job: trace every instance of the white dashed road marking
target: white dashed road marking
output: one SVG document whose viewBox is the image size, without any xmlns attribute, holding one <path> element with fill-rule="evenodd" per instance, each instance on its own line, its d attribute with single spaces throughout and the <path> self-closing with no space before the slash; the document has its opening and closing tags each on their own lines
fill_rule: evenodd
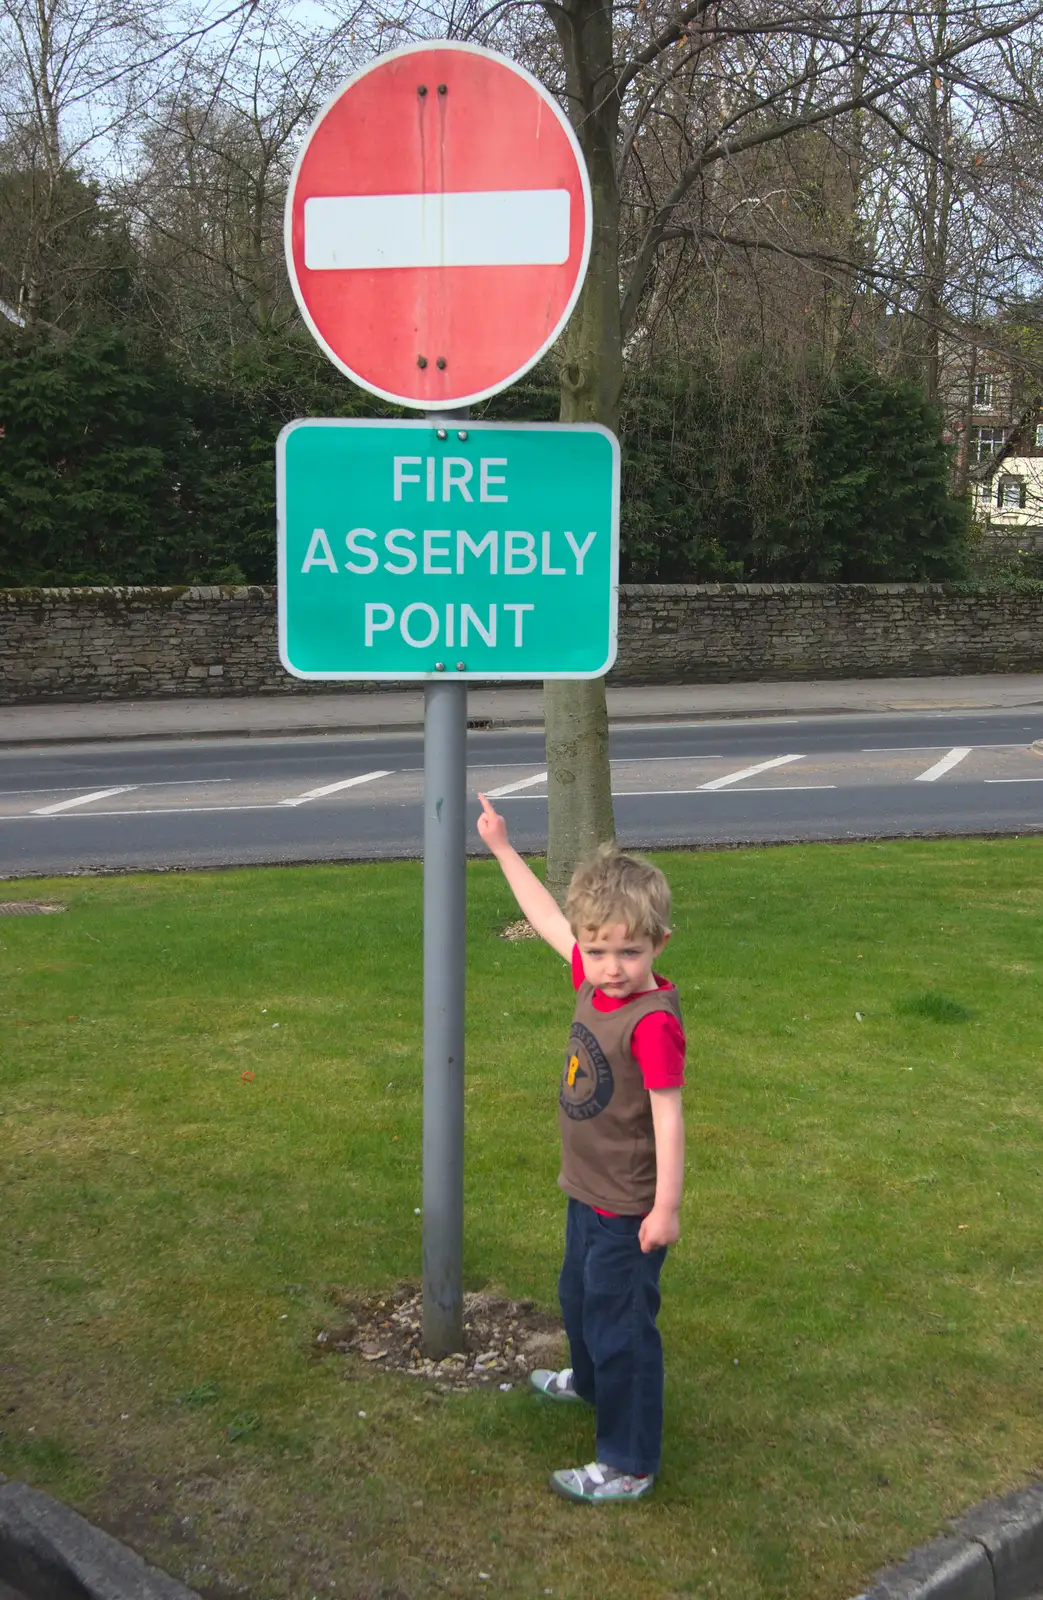
<svg viewBox="0 0 1043 1600">
<path fill-rule="evenodd" d="M 924 782 L 931 782 L 935 781 L 951 770 L 972 753 L 972 747 L 953 747 L 947 755 L 923 772 L 917 775 L 915 781 Z"/>
<path fill-rule="evenodd" d="M 207 806 L 199 806 L 140 808 L 91 811 L 75 816 L 66 813 L 66 820 L 85 821 L 99 818 L 128 817 L 136 818 L 169 815 L 195 815 L 213 812 L 232 812 L 270 810 L 278 810 L 278 803 Z M 34 811 L 23 816 L 13 815 L 0 817 L 0 823 L 25 821 L 42 814 Z"/>
<path fill-rule="evenodd" d="M 89 803 L 133 790 L 138 785 L 121 785 L 84 794 L 40 808 L 35 809 L 32 814 L 38 816 L 51 816 Z"/>
<path fill-rule="evenodd" d="M 26 788 L 0 791 L 0 797 L 5 798 L 13 797 L 18 798 L 41 794 L 73 793 L 82 794 L 82 785 L 67 785 L 61 786 L 53 785 L 48 787 L 38 788 Z"/>
<path fill-rule="evenodd" d="M 613 790 L 612 794 L 613 800 L 625 800 L 633 798 L 664 797 L 672 798 L 707 794 L 707 786 L 696 789 L 671 789 L 655 791 L 641 791 Z M 785 794 L 836 789 L 837 785 L 826 784 L 822 785 L 798 785 L 752 786 L 736 791 L 737 794 Z M 509 797 L 519 800 L 536 800 L 546 803 L 547 796 L 541 795 L 521 794 Z"/>
<path fill-rule="evenodd" d="M 761 786 L 750 785 L 735 792 L 741 794 L 757 794 L 768 793 L 783 794 L 821 790 L 832 790 L 838 786 L 831 784 L 817 784 L 815 785 L 783 785 Z M 719 785 L 703 785 L 700 789 L 688 792 L 694 793 L 719 792 Z M 665 794 L 671 791 L 660 791 Z"/>
<path fill-rule="evenodd" d="M 721 789 L 763 772 L 805 758 L 799 754 L 788 754 L 740 770 L 709 782 L 699 787 L 706 792 Z"/>
<path fill-rule="evenodd" d="M 285 799 L 279 802 L 281 805 L 294 807 L 316 799 L 392 775 L 390 770 L 377 770 L 310 790 L 301 795 Z"/>
<path fill-rule="evenodd" d="M 546 782 L 548 777 L 548 771 L 542 771 L 524 779 L 486 791 L 486 798 L 499 798 L 511 795 L 521 790 L 530 788 Z"/>
<path fill-rule="evenodd" d="M 948 746 L 927 746 L 906 745 L 894 747 L 862 747 L 862 753 L 916 753 L 926 751 L 950 749 Z M 1023 750 L 1025 746 L 1025 741 L 1000 742 L 982 743 L 970 748 L 977 750 L 1008 749 Z"/>
<path fill-rule="evenodd" d="M 1043 765 L 1022 740 L 962 747 L 919 745 L 865 748 L 860 752 L 828 752 L 824 755 L 788 754 L 754 762 L 703 782 L 704 762 L 729 768 L 742 752 L 620 756 L 612 762 L 613 795 L 617 805 L 644 798 L 723 797 L 865 788 L 935 782 L 956 770 L 954 783 L 970 794 L 979 785 L 1041 784 Z M 93 818 L 185 816 L 294 808 L 316 802 L 342 803 L 345 808 L 419 805 L 422 767 L 366 771 L 283 798 L 287 784 L 302 778 L 282 775 L 146 779 L 89 790 L 71 783 L 0 791 L 0 823 L 58 818 L 75 823 Z M 547 807 L 548 770 L 535 770 L 529 762 L 480 762 L 468 767 L 468 786 L 474 789 L 492 780 L 497 786 L 484 790 L 494 800 Z M 799 776 L 827 777 L 830 770 L 838 771 L 838 782 L 759 784 L 756 779 L 803 760 L 809 764 Z M 902 754 L 902 763 L 862 763 L 861 754 Z M 135 808 L 106 808 L 104 801 L 136 792 Z M 676 777 L 678 787 L 659 789 L 628 789 L 628 783 L 665 782 Z M 380 780 L 392 780 L 378 798 L 365 790 Z M 1008 775 L 984 776 L 989 766 L 1005 771 Z M 931 756 L 933 764 L 918 772 L 925 754 Z M 197 795 L 177 795 L 177 789 L 197 790 Z M 965 759 L 974 753 L 978 760 L 968 768 Z"/>
</svg>

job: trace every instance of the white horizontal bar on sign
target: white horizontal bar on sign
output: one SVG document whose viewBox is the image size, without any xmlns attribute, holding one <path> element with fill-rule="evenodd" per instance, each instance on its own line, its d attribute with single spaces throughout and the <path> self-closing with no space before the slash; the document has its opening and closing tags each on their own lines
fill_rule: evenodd
<svg viewBox="0 0 1043 1600">
<path fill-rule="evenodd" d="M 304 265 L 311 270 L 360 270 L 410 268 L 557 265 L 568 261 L 570 242 L 570 193 L 565 188 L 512 191 L 311 197 L 304 206 Z"/>
</svg>

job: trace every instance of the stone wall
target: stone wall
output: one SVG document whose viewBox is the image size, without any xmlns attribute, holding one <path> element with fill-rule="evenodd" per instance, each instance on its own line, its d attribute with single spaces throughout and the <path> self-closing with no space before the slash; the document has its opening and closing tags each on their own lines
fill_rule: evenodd
<svg viewBox="0 0 1043 1600">
<path fill-rule="evenodd" d="M 612 680 L 620 684 L 1043 671 L 1043 597 L 993 593 L 961 594 L 936 585 L 788 585 L 622 586 L 619 659 Z M 141 698 L 190 694 L 321 693 L 346 686 L 304 684 L 286 674 L 277 660 L 275 590 L 256 587 L 0 590 L 0 702 Z"/>
<path fill-rule="evenodd" d="M 1001 592 L 958 593 L 942 585 L 781 585 L 625 586 L 621 589 L 620 648 L 615 677 L 621 683 L 740 681 L 779 679 L 910 676 L 1043 670 L 1043 596 Z"/>
</svg>

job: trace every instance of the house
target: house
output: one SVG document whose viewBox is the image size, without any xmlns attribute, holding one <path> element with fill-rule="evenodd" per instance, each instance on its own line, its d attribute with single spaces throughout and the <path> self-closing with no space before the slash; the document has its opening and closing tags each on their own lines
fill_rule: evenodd
<svg viewBox="0 0 1043 1600">
<path fill-rule="evenodd" d="M 984 528 L 987 540 L 1003 546 L 1016 540 L 1022 548 L 1043 548 L 1043 421 L 1026 408 L 1018 377 L 1009 363 L 993 351 L 951 349 L 944 365 L 943 395 L 947 416 L 947 437 L 958 442 L 957 480 L 970 494 L 974 520 Z"/>
</svg>

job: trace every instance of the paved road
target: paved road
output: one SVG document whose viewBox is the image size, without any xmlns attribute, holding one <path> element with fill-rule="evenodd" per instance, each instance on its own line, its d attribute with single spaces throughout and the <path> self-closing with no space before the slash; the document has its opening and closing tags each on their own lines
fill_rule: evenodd
<svg viewBox="0 0 1043 1600">
<path fill-rule="evenodd" d="M 0 874 L 7 877 L 89 870 L 200 866 L 415 856 L 421 849 L 422 740 L 412 734 L 107 744 L 0 752 Z M 1043 712 L 1009 711 L 798 718 L 615 728 L 613 735 L 613 775 L 618 833 L 628 843 L 646 847 L 955 833 L 1025 833 L 1043 831 L 1043 757 L 1030 748 L 1043 734 Z M 536 851 L 545 843 L 546 809 L 542 738 L 536 730 L 473 732 L 469 737 L 469 787 L 496 795 L 520 847 Z"/>
</svg>

